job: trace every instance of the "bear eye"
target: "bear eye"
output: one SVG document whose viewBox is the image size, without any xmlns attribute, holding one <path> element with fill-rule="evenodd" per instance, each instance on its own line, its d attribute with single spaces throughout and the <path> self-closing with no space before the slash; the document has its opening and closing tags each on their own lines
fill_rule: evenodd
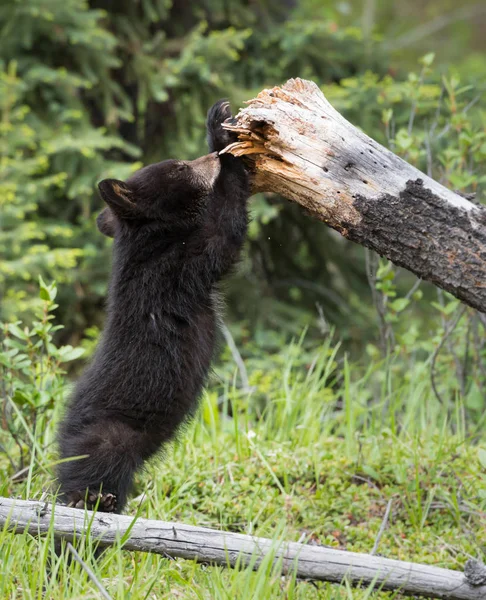
<svg viewBox="0 0 486 600">
<path fill-rule="evenodd" d="M 185 171 L 187 168 L 187 164 L 183 163 L 181 163 L 176 167 L 176 171 L 179 172 Z"/>
</svg>

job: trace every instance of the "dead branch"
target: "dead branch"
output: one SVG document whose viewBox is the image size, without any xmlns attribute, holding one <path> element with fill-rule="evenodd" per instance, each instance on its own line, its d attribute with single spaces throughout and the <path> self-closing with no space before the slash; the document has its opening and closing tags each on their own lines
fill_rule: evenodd
<svg viewBox="0 0 486 600">
<path fill-rule="evenodd" d="M 316 84 L 300 79 L 291 79 L 283 86 L 264 90 L 225 127 L 237 133 L 240 141 L 230 145 L 223 151 L 245 157 L 254 173 L 254 191 L 268 191 L 277 193 L 304 206 L 311 215 L 323 221 L 349 239 L 372 249 L 425 280 L 432 282 L 478 310 L 486 311 L 486 209 L 447 189 L 370 138 L 342 117 L 328 102 Z"/>
<path fill-rule="evenodd" d="M 144 519 L 134 519 L 129 516 L 92 512 L 34 501 L 0 498 L 0 524 L 14 533 L 21 533 L 27 530 L 32 535 L 48 534 L 52 520 L 54 536 L 71 541 L 80 539 L 89 529 L 91 537 L 103 546 L 113 545 L 126 536 L 124 550 L 151 552 L 174 558 L 181 558 L 230 567 L 240 564 L 257 568 L 266 555 L 271 555 L 275 565 L 279 565 L 283 573 L 295 572 L 297 577 L 339 583 L 346 580 L 355 585 L 374 583 L 376 589 L 397 590 L 409 595 L 420 595 L 426 598 L 440 598 L 454 600 L 475 600 L 486 599 L 486 581 L 483 581 L 484 567 L 475 563 L 467 567 L 477 585 L 472 585 L 463 573 L 441 568 L 317 546 L 306 545 L 301 543 L 278 541 L 183 524 Z"/>
</svg>

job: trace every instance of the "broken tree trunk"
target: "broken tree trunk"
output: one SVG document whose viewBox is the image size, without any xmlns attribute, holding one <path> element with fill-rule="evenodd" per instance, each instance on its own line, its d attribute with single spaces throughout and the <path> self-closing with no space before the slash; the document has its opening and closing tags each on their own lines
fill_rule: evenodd
<svg viewBox="0 0 486 600">
<path fill-rule="evenodd" d="M 172 523 L 104 513 L 95 513 L 42 502 L 0 498 L 0 525 L 16 533 L 27 531 L 33 535 L 45 534 L 52 530 L 55 536 L 71 541 L 89 533 L 90 537 L 104 546 L 114 545 L 121 539 L 125 540 L 122 546 L 127 550 L 150 552 L 173 558 L 182 558 L 230 567 L 240 565 L 257 567 L 268 554 L 283 573 L 295 573 L 297 577 L 341 583 L 344 579 L 355 585 L 374 583 L 374 589 L 397 590 L 409 595 L 420 595 L 425 598 L 440 598 L 454 600 L 486 600 L 486 576 L 483 565 L 470 560 L 465 573 L 431 566 L 383 558 L 375 556 L 292 542 L 284 542 L 177 523 Z"/>
<path fill-rule="evenodd" d="M 339 232 L 348 239 L 370 248 L 425 280 L 430 281 L 476 309 L 486 312 L 486 210 L 444 187 L 386 149 L 352 125 L 329 104 L 315 83 L 292 78 L 284 86 L 264 90 L 225 127 L 238 133 L 240 141 L 227 147 L 224 151 L 247 158 L 254 173 L 254 190 L 275 192 L 304 206 L 311 214 Z"/>
</svg>

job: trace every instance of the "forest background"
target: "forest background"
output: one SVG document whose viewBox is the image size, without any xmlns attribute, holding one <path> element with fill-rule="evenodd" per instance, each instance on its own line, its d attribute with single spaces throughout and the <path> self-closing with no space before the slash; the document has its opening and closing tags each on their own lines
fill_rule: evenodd
<svg viewBox="0 0 486 600">
<path fill-rule="evenodd" d="M 52 480 L 55 457 L 54 427 L 73 381 L 93 351 L 103 325 L 112 241 L 99 234 L 94 221 L 102 206 L 95 184 L 106 177 L 124 178 L 143 165 L 169 158 L 191 159 L 205 153 L 205 114 L 214 101 L 227 96 L 235 111 L 260 91 L 296 76 L 316 81 L 333 105 L 357 127 L 451 189 L 476 194 L 476 202 L 486 202 L 486 7 L 483 2 L 442 0 L 385 1 L 251 0 L 3 0 L 0 6 L 0 319 L 3 323 L 0 355 L 2 416 L 0 432 L 3 495 L 34 496 Z M 286 532 L 304 528 L 322 542 L 359 550 L 368 547 L 355 531 L 369 522 L 368 542 L 381 520 L 383 505 L 371 506 L 369 496 L 379 490 L 380 503 L 397 496 L 396 535 L 411 531 L 424 538 L 403 548 L 395 538 L 389 552 L 434 561 L 438 532 L 446 522 L 450 535 L 439 560 L 452 567 L 469 553 L 480 557 L 486 546 L 484 527 L 486 505 L 485 366 L 485 317 L 437 289 L 343 238 L 287 201 L 272 194 L 259 194 L 251 200 L 252 220 L 242 265 L 226 286 L 225 337 L 190 441 L 214 457 L 226 442 L 236 455 L 259 461 L 252 435 L 278 452 L 267 483 L 285 498 L 298 489 L 301 503 L 313 496 L 304 524 L 288 519 Z M 224 527 L 234 518 L 238 530 L 249 531 L 243 508 L 224 508 L 215 501 L 197 517 L 182 510 L 185 519 Z M 344 460 L 356 477 L 320 496 L 340 497 L 344 506 L 329 521 L 315 498 L 334 478 L 320 473 L 342 473 Z M 163 508 L 168 519 L 186 502 L 187 488 L 171 484 L 156 490 L 147 511 Z M 205 463 L 203 450 L 179 458 L 189 482 Z M 359 510 L 353 495 L 363 493 L 368 512 L 350 519 L 344 534 L 343 511 Z M 294 482 L 274 473 L 301 456 Z M 318 444 L 321 450 L 319 467 L 306 464 Z M 275 533 L 275 521 L 269 517 L 260 528 Z M 267 509 L 274 517 L 280 509 L 277 501 Z M 433 531 L 428 519 L 437 504 Z M 170 482 L 170 468 L 157 466 L 164 474 Z M 145 490 L 148 480 L 142 476 L 137 486 Z M 248 434 L 241 442 L 238 426 Z"/>
</svg>

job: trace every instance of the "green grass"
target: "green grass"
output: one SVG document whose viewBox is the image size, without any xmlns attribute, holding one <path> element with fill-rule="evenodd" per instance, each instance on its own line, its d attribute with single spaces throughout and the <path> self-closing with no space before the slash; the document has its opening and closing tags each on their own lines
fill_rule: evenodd
<svg viewBox="0 0 486 600">
<path fill-rule="evenodd" d="M 486 441 L 483 419 L 472 419 L 459 401 L 442 406 L 431 391 L 428 360 L 409 362 L 402 356 L 360 365 L 350 364 L 329 339 L 309 352 L 298 342 L 271 356 L 248 361 L 251 392 L 243 393 L 237 388 L 238 374 L 229 370 L 230 358 L 222 364 L 208 389 L 198 418 L 169 450 L 164 461 L 156 460 L 137 478 L 135 494 L 126 511 L 147 518 L 170 520 L 293 541 L 302 540 L 360 552 L 371 551 L 388 503 L 392 499 L 391 516 L 377 552 L 387 557 L 461 569 L 468 557 L 483 558 L 486 545 L 486 482 L 484 452 Z M 293 576 L 281 576 L 268 559 L 255 572 L 248 568 L 227 569 L 110 548 L 98 562 L 92 561 L 89 541 L 81 540 L 75 545 L 112 598 L 265 599 L 341 599 L 390 598 L 399 596 L 371 588 L 353 589 L 345 582 L 339 585 L 298 581 Z M 99 592 L 79 565 L 54 558 L 52 535 L 41 539 L 4 532 L 0 536 L 0 598 L 99 599 Z M 2 473 L 1 495 L 36 499 L 52 483 L 54 426 L 62 407 L 56 406 L 55 414 L 37 418 L 38 443 L 26 481 L 14 485 L 8 461 L 0 458 Z M 1 441 L 13 455 L 16 446 L 3 434 Z M 48 578 L 47 563 L 52 558 L 57 578 Z"/>
</svg>

